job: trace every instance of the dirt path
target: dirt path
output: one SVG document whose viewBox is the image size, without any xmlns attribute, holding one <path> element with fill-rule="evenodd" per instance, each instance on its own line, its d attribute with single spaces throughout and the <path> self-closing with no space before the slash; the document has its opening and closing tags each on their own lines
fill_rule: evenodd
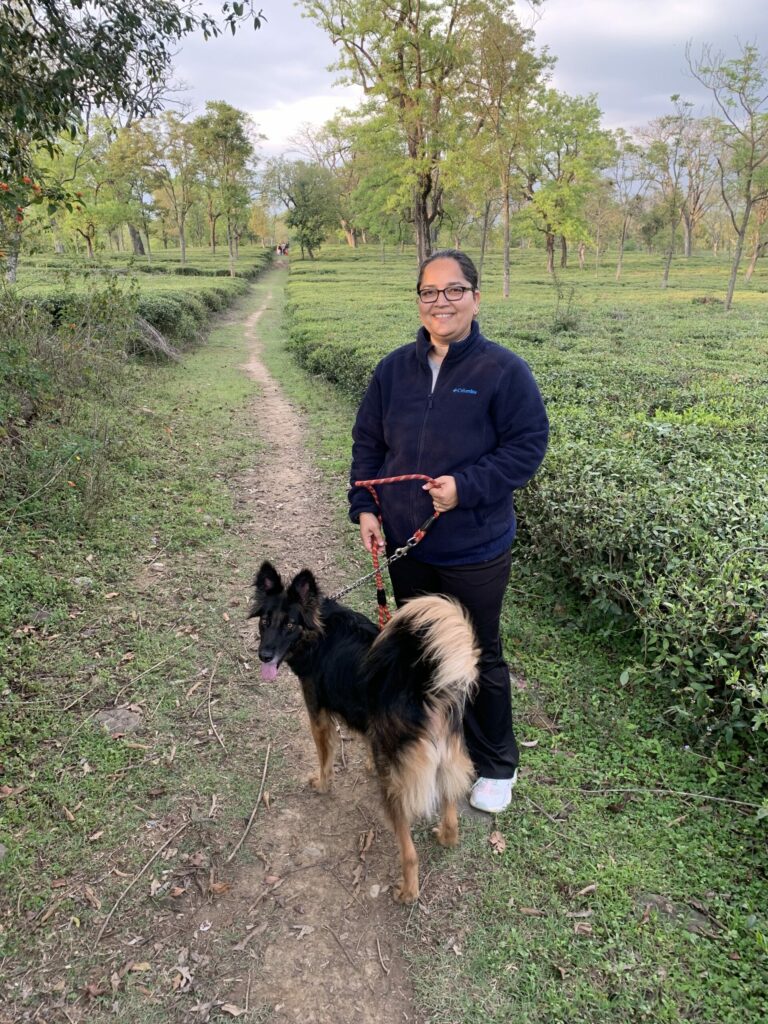
<svg viewBox="0 0 768 1024">
<path fill-rule="evenodd" d="M 268 699 L 274 714 L 266 726 L 283 767 L 269 777 L 270 808 L 262 812 L 245 846 L 231 891 L 242 895 L 203 909 L 214 933 L 227 921 L 245 949 L 239 951 L 240 979 L 228 996 L 236 1006 L 260 1007 L 270 1023 L 362 1024 L 418 1020 L 400 950 L 409 912 L 393 903 L 390 890 L 398 875 L 395 844 L 380 807 L 375 782 L 366 774 L 361 740 L 343 735 L 344 764 L 338 764 L 333 792 L 327 796 L 316 795 L 305 783 L 317 764 L 297 681 L 284 665 Z M 244 370 L 259 385 L 260 393 L 252 407 L 253 435 L 261 442 L 256 465 L 233 484 L 241 519 L 253 539 L 254 565 L 267 556 L 287 578 L 306 565 L 314 569 L 326 592 L 343 583 L 330 558 L 322 555 L 334 545 L 332 511 L 327 505 L 317 473 L 306 453 L 304 426 L 262 362 L 258 326 L 261 315 L 272 295 L 245 323 L 250 356 Z M 243 646 L 255 654 L 254 629 L 242 626 Z"/>
</svg>

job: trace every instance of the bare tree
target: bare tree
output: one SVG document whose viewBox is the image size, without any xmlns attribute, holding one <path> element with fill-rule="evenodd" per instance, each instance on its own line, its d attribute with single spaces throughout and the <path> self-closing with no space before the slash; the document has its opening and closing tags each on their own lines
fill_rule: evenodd
<svg viewBox="0 0 768 1024">
<path fill-rule="evenodd" d="M 728 59 L 721 53 L 708 46 L 703 47 L 698 58 L 693 57 L 689 46 L 686 51 L 688 65 L 695 78 L 711 92 L 720 119 L 715 133 L 718 144 L 717 160 L 722 198 L 728 211 L 736 238 L 724 308 L 731 309 L 738 272 L 744 249 L 750 219 L 756 206 L 768 197 L 768 62 L 753 44 L 743 44 L 737 57 Z"/>
</svg>

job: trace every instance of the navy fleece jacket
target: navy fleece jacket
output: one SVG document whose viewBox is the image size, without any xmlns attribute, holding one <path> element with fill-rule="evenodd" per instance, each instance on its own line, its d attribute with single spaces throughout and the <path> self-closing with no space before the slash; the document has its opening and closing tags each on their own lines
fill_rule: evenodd
<svg viewBox="0 0 768 1024">
<path fill-rule="evenodd" d="M 415 342 L 396 349 L 378 364 L 359 409 L 353 431 L 353 457 L 350 481 L 350 518 L 356 523 L 361 513 L 378 511 L 368 490 L 354 487 L 355 480 L 419 473 L 431 476 L 454 475 L 459 506 L 441 515 L 409 557 L 437 565 L 469 564 L 494 558 L 509 546 L 515 534 L 513 491 L 529 482 L 544 457 L 548 438 L 548 421 L 541 395 L 527 363 L 514 353 L 484 338 L 474 320 L 468 338 L 451 344 L 440 368 L 433 392 L 428 355 L 431 344 L 428 332 L 421 327 Z M 377 488 L 388 545 L 402 545 L 432 513 L 432 504 L 420 481 L 384 485 Z"/>
</svg>

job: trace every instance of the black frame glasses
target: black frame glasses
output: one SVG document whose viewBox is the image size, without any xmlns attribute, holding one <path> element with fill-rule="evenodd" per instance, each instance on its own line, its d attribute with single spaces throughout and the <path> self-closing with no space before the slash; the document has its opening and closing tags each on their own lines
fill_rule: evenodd
<svg viewBox="0 0 768 1024">
<path fill-rule="evenodd" d="M 426 304 L 431 304 L 437 301 L 438 297 L 442 293 L 447 301 L 453 302 L 457 302 L 461 300 L 466 292 L 475 292 L 474 288 L 470 286 L 450 285 L 445 288 L 440 289 L 430 286 L 425 287 L 421 290 L 417 289 L 417 294 L 420 301 Z M 433 297 L 425 297 L 427 295 Z"/>
</svg>

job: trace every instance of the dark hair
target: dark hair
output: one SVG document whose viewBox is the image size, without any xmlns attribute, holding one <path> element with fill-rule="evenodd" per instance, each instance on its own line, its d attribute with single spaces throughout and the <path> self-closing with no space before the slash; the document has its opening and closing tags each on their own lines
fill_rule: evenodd
<svg viewBox="0 0 768 1024">
<path fill-rule="evenodd" d="M 417 283 L 417 292 L 420 288 L 424 271 L 429 264 L 440 259 L 452 259 L 458 263 L 466 279 L 475 292 L 478 288 L 478 272 L 472 259 L 465 253 L 456 249 L 443 249 L 435 252 L 423 260 L 419 268 Z"/>
</svg>

